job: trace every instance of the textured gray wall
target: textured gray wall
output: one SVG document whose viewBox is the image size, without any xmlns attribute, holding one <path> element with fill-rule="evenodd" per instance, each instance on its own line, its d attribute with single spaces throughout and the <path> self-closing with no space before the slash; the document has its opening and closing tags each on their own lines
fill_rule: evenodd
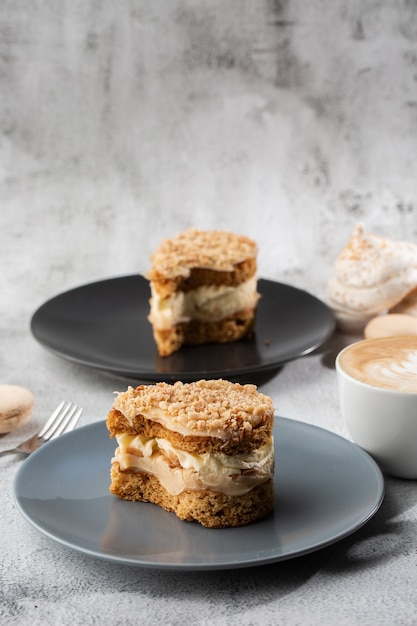
<svg viewBox="0 0 417 626">
<path fill-rule="evenodd" d="M 11 0 L 0 3 L 0 200 L 2 207 L 2 261 L 5 273 L 10 263 L 21 263 L 22 281 L 31 272 L 28 293 L 49 295 L 83 280 L 147 270 L 149 254 L 161 239 L 189 226 L 225 228 L 253 235 L 260 246 L 260 274 L 312 288 L 320 294 L 334 259 L 358 219 L 370 229 L 400 238 L 417 239 L 417 89 L 417 2 L 393 0 L 231 1 L 154 0 L 38 1 Z M 21 259 L 18 253 L 20 245 L 32 246 L 32 256 Z"/>
</svg>

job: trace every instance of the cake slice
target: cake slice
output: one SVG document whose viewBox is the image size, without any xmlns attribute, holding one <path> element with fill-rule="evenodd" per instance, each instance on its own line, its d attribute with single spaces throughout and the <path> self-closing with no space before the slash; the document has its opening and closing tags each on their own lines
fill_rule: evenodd
<svg viewBox="0 0 417 626">
<path fill-rule="evenodd" d="M 149 321 L 152 325 L 154 337 L 160 356 L 168 356 L 185 345 L 194 345 L 214 342 L 223 343 L 235 341 L 249 335 L 253 329 L 258 299 L 256 271 L 257 267 L 257 244 L 248 237 L 218 230 L 204 231 L 192 228 L 171 239 L 165 239 L 151 257 L 151 269 L 147 276 L 150 281 L 151 292 Z"/>
<path fill-rule="evenodd" d="M 116 396 L 113 407 L 107 416 L 107 427 L 111 436 L 116 438 L 118 446 L 111 464 L 111 493 L 123 499 L 153 503 L 175 514 L 182 520 L 196 521 L 209 528 L 235 527 L 250 524 L 266 516 L 273 508 L 274 443 L 272 434 L 274 414 L 271 398 L 258 392 L 255 385 L 242 385 L 222 380 L 202 380 L 191 383 L 160 383 L 130 388 Z"/>
</svg>

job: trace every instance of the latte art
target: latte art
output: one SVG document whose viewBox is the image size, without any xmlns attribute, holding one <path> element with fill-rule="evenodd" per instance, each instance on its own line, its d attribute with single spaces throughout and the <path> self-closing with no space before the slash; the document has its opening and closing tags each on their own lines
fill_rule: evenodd
<svg viewBox="0 0 417 626">
<path fill-rule="evenodd" d="M 389 360 L 374 361 L 365 365 L 364 369 L 364 373 L 367 379 L 371 381 L 378 381 L 379 386 L 391 385 L 395 389 L 399 388 L 417 392 L 417 352 L 411 352 L 406 355 L 405 360 L 398 362 L 393 362 Z M 411 385 L 411 389 L 407 388 Z"/>
<path fill-rule="evenodd" d="M 346 373 L 364 383 L 374 386 L 399 391 L 417 393 L 417 337 L 393 337 L 358 342 L 346 349 L 340 358 L 340 364 Z"/>
</svg>

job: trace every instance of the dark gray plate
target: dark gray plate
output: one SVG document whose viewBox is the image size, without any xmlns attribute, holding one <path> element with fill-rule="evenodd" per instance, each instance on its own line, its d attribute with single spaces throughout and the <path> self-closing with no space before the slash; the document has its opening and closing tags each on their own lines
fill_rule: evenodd
<svg viewBox="0 0 417 626">
<path fill-rule="evenodd" d="M 70 360 L 118 375 L 149 380 L 195 380 L 201 378 L 227 378 L 267 371 L 314 350 L 325 342 L 334 331 L 334 318 L 327 306 L 317 298 L 299 289 L 277 282 L 260 279 L 257 285 L 262 297 L 259 303 L 255 332 L 252 338 L 229 344 L 186 347 L 165 359 L 158 356 L 148 320 L 150 291 L 148 281 L 139 275 L 133 275 L 105 280 L 81 286 L 56 296 L 42 305 L 34 314 L 31 321 L 31 329 L 34 336 L 44 347 Z"/>
<path fill-rule="evenodd" d="M 109 437 L 103 421 L 79 429 L 45 445 L 26 460 L 18 472 L 14 486 L 15 501 L 23 516 L 43 534 L 69 548 L 116 563 L 155 568 L 191 570 L 227 569 L 254 566 L 288 559 L 309 553 L 329 545 L 349 535 L 366 523 L 378 509 L 383 499 L 384 487 L 383 477 L 377 465 L 361 448 L 330 432 L 304 423 L 276 417 L 275 436 L 276 469 L 274 513 L 253 525 L 231 529 L 207 529 L 195 523 L 181 521 L 172 513 L 168 513 L 153 504 L 123 501 L 109 494 L 109 468 L 116 444 Z"/>
</svg>

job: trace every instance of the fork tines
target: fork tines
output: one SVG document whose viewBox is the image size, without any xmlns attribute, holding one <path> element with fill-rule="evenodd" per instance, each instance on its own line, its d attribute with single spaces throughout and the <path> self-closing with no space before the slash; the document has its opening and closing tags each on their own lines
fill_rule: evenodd
<svg viewBox="0 0 417 626">
<path fill-rule="evenodd" d="M 38 435 L 39 438 L 50 439 L 57 437 L 65 431 L 73 428 L 77 422 L 82 412 L 82 408 L 80 408 L 75 404 L 65 401 L 63 401 L 54 411 Z"/>
</svg>

